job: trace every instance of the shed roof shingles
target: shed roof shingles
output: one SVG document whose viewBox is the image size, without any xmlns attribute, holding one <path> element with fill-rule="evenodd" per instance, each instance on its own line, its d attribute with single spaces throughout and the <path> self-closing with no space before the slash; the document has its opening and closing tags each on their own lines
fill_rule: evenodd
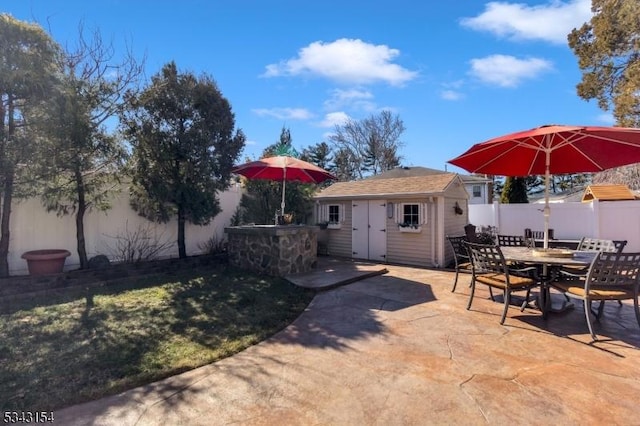
<svg viewBox="0 0 640 426">
<path fill-rule="evenodd" d="M 589 185 L 585 191 L 582 200 L 584 202 L 595 200 L 595 199 L 604 201 L 627 200 L 635 200 L 636 198 L 627 185 Z"/>
<path fill-rule="evenodd" d="M 336 183 L 324 189 L 313 198 L 322 198 L 360 197 L 377 196 L 421 195 L 428 194 L 433 195 L 443 193 L 451 183 L 458 175 L 454 173 L 443 173 L 443 174 L 420 176 L 382 179 L 366 179 L 357 181 L 343 182 Z"/>
</svg>

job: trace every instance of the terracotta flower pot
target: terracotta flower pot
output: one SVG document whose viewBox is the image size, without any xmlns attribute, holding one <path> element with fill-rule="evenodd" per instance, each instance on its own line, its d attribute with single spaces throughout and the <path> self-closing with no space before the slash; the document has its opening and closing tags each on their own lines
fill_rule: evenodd
<svg viewBox="0 0 640 426">
<path fill-rule="evenodd" d="M 66 257 L 70 256 L 71 253 L 67 250 L 63 249 L 44 249 L 24 252 L 21 257 L 27 261 L 29 274 L 33 276 L 62 273 Z"/>
</svg>

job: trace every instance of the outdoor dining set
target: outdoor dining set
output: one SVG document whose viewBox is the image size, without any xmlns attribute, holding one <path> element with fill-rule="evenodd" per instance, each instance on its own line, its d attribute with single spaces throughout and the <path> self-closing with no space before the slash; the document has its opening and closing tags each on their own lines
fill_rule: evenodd
<svg viewBox="0 0 640 426">
<path fill-rule="evenodd" d="M 546 320 L 549 313 L 562 311 L 573 306 L 573 301 L 582 301 L 588 328 L 593 340 L 598 340 L 591 321 L 594 316 L 598 321 L 603 317 L 605 301 L 616 301 L 622 307 L 622 300 L 632 300 L 637 322 L 640 327 L 640 312 L 638 304 L 638 294 L 640 283 L 640 253 L 623 252 L 627 241 L 582 238 L 575 249 L 536 247 L 534 239 L 518 235 L 505 235 L 497 234 L 492 242 L 482 241 L 470 235 L 446 236 L 454 253 L 455 275 L 452 292 L 456 290 L 460 271 L 471 273 L 470 293 L 467 309 L 471 309 L 477 284 L 487 285 L 491 299 L 495 301 L 493 290 L 502 292 L 504 307 L 499 323 L 504 324 L 510 305 L 516 300 L 513 294 L 519 292 L 525 294 L 520 305 L 521 313 L 528 306 L 535 305 Z M 552 290 L 564 297 L 559 307 L 553 303 Z M 598 303 L 596 310 L 593 301 Z"/>
</svg>

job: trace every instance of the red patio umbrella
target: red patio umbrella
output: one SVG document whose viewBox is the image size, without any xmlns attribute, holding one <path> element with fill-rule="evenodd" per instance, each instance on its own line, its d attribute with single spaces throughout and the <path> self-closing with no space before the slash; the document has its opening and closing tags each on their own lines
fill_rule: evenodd
<svg viewBox="0 0 640 426">
<path fill-rule="evenodd" d="M 242 175 L 249 179 L 259 179 L 277 181 L 282 181 L 283 185 L 282 191 L 281 214 L 284 214 L 285 204 L 286 181 L 298 181 L 306 183 L 319 183 L 328 180 L 337 178 L 327 171 L 311 163 L 293 157 L 281 155 L 283 156 L 266 157 L 256 161 L 249 162 L 234 168 L 231 172 Z"/>
<path fill-rule="evenodd" d="M 464 153 L 448 162 L 470 172 L 506 176 L 514 176 L 545 175 L 545 206 L 544 210 L 545 224 L 544 248 L 548 248 L 549 210 L 549 180 L 551 174 L 585 173 L 601 171 L 612 168 L 640 162 L 640 129 L 636 128 L 585 126 L 547 125 L 498 137 L 474 145 Z"/>
</svg>

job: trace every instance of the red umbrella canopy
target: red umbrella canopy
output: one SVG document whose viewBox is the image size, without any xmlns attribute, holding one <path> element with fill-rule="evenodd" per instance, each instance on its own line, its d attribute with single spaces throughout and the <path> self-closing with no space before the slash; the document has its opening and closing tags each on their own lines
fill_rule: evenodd
<svg viewBox="0 0 640 426">
<path fill-rule="evenodd" d="M 616 127 L 546 125 L 529 130 L 498 137 L 476 144 L 464 153 L 448 162 L 470 172 L 506 176 L 519 176 L 596 172 L 616 167 L 640 162 L 640 129 Z"/>
<path fill-rule="evenodd" d="M 544 248 L 548 247 L 549 218 L 550 214 L 549 197 L 550 175 L 575 173 L 596 172 L 612 168 L 640 162 L 640 129 L 633 128 L 586 126 L 548 125 L 502 136 L 474 145 L 464 153 L 448 162 L 470 172 L 506 176 L 518 176 L 545 175 Z"/>
<path fill-rule="evenodd" d="M 305 161 L 289 156 L 273 156 L 250 162 L 232 169 L 232 172 L 242 175 L 250 179 L 260 179 L 278 181 L 283 181 L 281 208 L 281 214 L 285 213 L 285 203 L 286 181 L 300 181 L 306 183 L 319 183 L 331 179 L 337 179 L 331 173 L 319 167 Z"/>
<path fill-rule="evenodd" d="M 299 181 L 307 183 L 319 183 L 331 179 L 336 179 L 336 177 L 327 171 L 317 166 L 302 160 L 293 157 L 285 156 L 273 156 L 254 161 L 235 167 L 231 172 L 242 175 L 250 179 L 259 179 L 279 181 Z"/>
</svg>

